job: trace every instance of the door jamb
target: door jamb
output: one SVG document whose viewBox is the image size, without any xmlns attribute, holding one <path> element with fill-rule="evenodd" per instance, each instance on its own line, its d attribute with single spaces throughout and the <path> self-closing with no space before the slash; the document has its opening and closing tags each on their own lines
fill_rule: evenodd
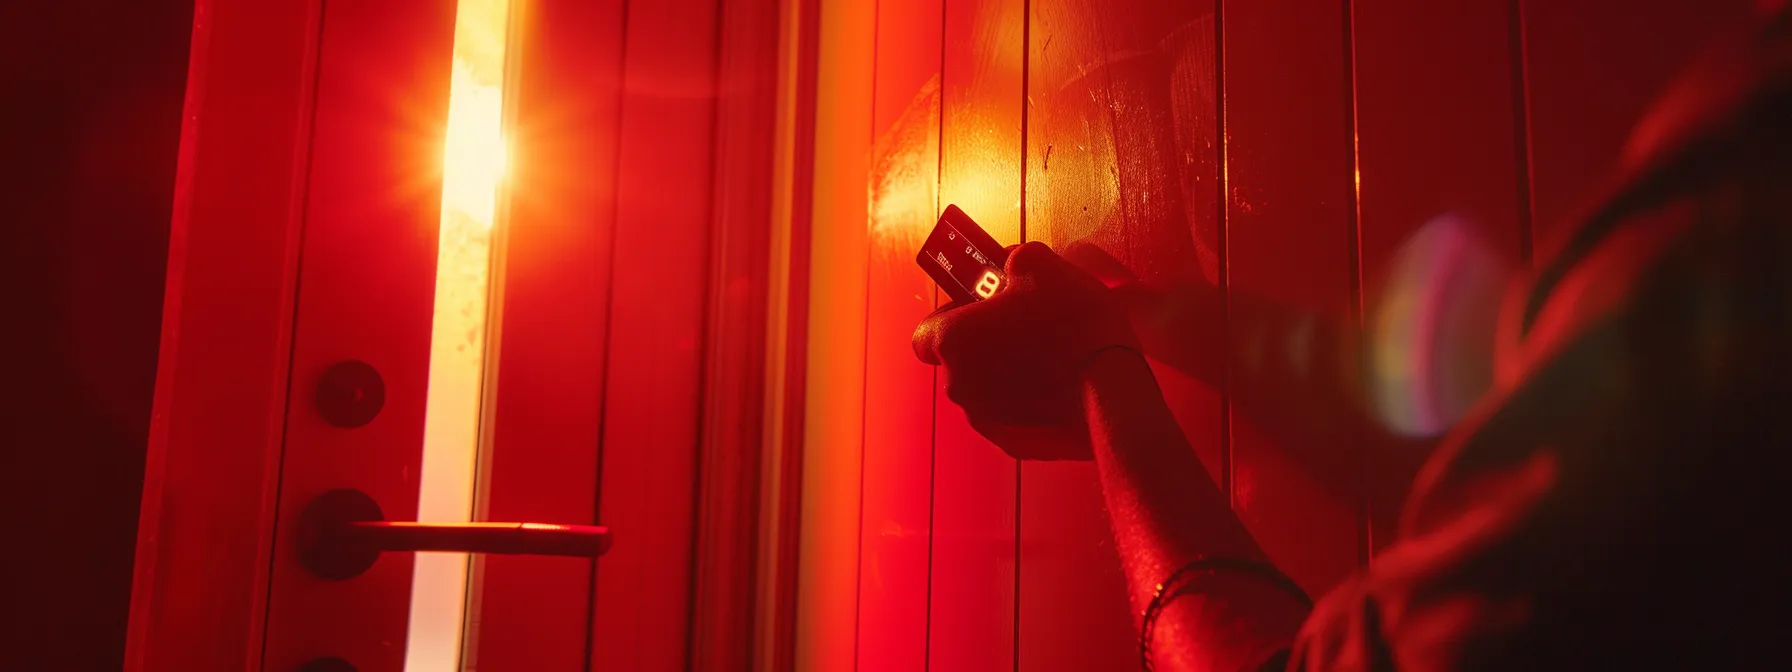
<svg viewBox="0 0 1792 672">
<path fill-rule="evenodd" d="M 783 670 L 793 665 L 800 506 L 806 340 L 810 176 L 812 171 L 817 0 L 729 0 L 722 2 L 718 53 L 710 298 L 700 454 L 690 653 L 692 669 L 735 669 Z"/>
<path fill-rule="evenodd" d="M 818 54 L 821 0 L 776 0 L 778 17 L 775 70 L 775 99 L 771 130 L 770 211 L 763 368 L 764 389 L 758 484 L 757 546 L 754 565 L 753 642 L 751 669 L 763 672 L 794 669 L 797 656 L 798 595 L 808 347 L 810 242 L 812 217 Z"/>
<path fill-rule="evenodd" d="M 322 0 L 197 0 L 195 8 L 176 182 L 157 376 L 136 547 L 126 649 L 125 670 L 259 669 L 285 412 L 313 95 Z"/>
</svg>

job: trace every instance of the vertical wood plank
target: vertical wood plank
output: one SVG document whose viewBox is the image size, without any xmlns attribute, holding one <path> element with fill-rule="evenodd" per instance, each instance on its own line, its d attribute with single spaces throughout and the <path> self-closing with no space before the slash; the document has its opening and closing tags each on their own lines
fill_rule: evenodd
<svg viewBox="0 0 1792 672">
<path fill-rule="evenodd" d="M 932 564 L 929 618 L 929 666 L 940 670 L 995 670 L 1013 667 L 1016 608 L 1016 462 L 971 429 L 961 409 L 945 398 L 942 377 L 935 391 L 936 416 Z M 955 203 L 1004 245 L 1021 241 L 1022 62 L 1025 55 L 1023 2 L 1019 0 L 949 0 L 945 6 L 940 143 L 941 152 L 939 209 Z"/>
<path fill-rule="evenodd" d="M 518 5 L 512 12 L 515 75 L 506 95 L 513 98 L 508 216 L 503 218 L 492 315 L 495 388 L 489 399 L 488 453 L 481 473 L 485 520 L 596 524 L 597 498 L 613 237 L 615 232 L 617 139 L 623 39 L 623 3 L 545 0 Z M 590 628 L 592 562 L 563 558 L 493 555 L 475 557 L 478 577 L 471 610 L 469 661 L 486 671 L 572 669 L 583 666 Z"/>
<path fill-rule="evenodd" d="M 1332 315 L 1337 319 L 1353 320 L 1355 236 L 1350 78 L 1346 39 L 1349 4 L 1314 0 L 1271 0 L 1258 2 L 1225 2 L 1223 16 L 1228 258 L 1229 291 Z M 1319 595 L 1358 567 L 1360 523 L 1357 493 L 1327 487 L 1298 454 L 1304 449 L 1328 452 L 1336 462 L 1352 464 L 1360 442 L 1356 436 L 1339 435 L 1325 446 L 1298 446 L 1275 439 L 1235 405 L 1231 408 L 1233 505 L 1266 552 L 1311 594 Z M 1250 343 L 1255 334 L 1233 329 L 1231 352 L 1287 353 L 1291 350 L 1274 343 Z M 1229 366 L 1235 377 L 1248 374 L 1258 363 L 1234 356 Z"/>
<path fill-rule="evenodd" d="M 1161 282 L 1215 282 L 1218 277 L 1218 163 L 1212 4 L 1129 0 L 1102 3 L 1077 0 L 1034 0 L 1030 17 L 1026 200 L 1028 237 L 1060 249 L 1079 240 L 1099 246 L 1141 278 Z M 1022 464 L 1019 665 L 1028 670 L 1118 669 L 1136 665 L 1136 637 L 1095 467 L 1089 463 L 1030 463 Z M 1222 462 L 1218 387 L 1154 360 L 1153 368 L 1178 421 L 1205 463 L 1217 473 Z"/>
<path fill-rule="evenodd" d="M 455 4 L 444 0 L 427 3 L 391 1 L 331 4 L 323 14 L 299 282 L 291 355 L 291 394 L 288 401 L 263 665 L 268 669 L 294 669 L 314 658 L 333 654 L 371 671 L 402 669 L 412 570 L 411 557 L 388 553 L 353 581 L 328 581 L 312 575 L 300 565 L 294 546 L 300 514 L 312 499 L 335 488 L 356 488 L 373 498 L 389 520 L 415 520 L 426 401 L 442 182 L 442 152 L 449 98 Z M 317 408 L 315 392 L 325 371 L 344 360 L 359 360 L 375 368 L 384 384 L 385 400 L 377 416 L 364 426 L 346 429 L 329 424 Z"/>
<path fill-rule="evenodd" d="M 1535 214 L 1536 260 L 1548 260 L 1573 224 L 1570 220 L 1612 170 L 1622 151 L 1632 125 L 1663 86 L 1713 37 L 1746 24 L 1753 0 L 1708 0 L 1701 2 L 1598 0 L 1523 1 L 1522 5 L 1528 66 Z"/>
<path fill-rule="evenodd" d="M 869 193 L 867 307 L 865 326 L 865 415 L 860 540 L 857 662 L 859 671 L 926 669 L 931 488 L 933 460 L 933 369 L 914 358 L 909 337 L 915 325 L 933 309 L 933 283 L 914 262 L 915 252 L 934 221 L 939 161 L 939 74 L 942 25 L 942 1 L 878 2 L 871 133 L 873 138 L 868 184 Z"/>
<path fill-rule="evenodd" d="M 709 245 L 717 3 L 712 0 L 680 0 L 630 4 L 627 11 L 610 320 L 600 483 L 598 521 L 616 530 L 616 546 L 598 562 L 591 656 L 593 669 L 676 670 L 686 666 L 698 435 Z"/>
<path fill-rule="evenodd" d="M 1084 69 L 1101 64 L 1107 51 L 1094 27 L 1107 15 L 1100 3 L 1077 0 L 1031 0 L 1028 41 L 1027 178 L 1025 200 L 1029 239 L 1042 241 L 1060 251 L 1072 242 L 1105 230 L 1104 240 L 1092 241 L 1113 252 L 1115 231 L 1124 226 L 1117 203 L 1120 192 L 1115 166 L 1113 119 Z M 1020 570 L 1017 668 L 1033 670 L 1116 667 L 1123 659 L 1115 655 L 1104 665 L 1084 665 L 1102 650 L 1116 649 L 1123 633 L 1130 637 L 1131 618 L 1097 473 L 1092 463 L 1023 462 L 1019 510 Z"/>
<path fill-rule="evenodd" d="M 1523 80 L 1514 80 L 1512 0 L 1466 0 L 1448 5 L 1417 0 L 1356 4 L 1354 23 L 1361 263 L 1370 351 L 1362 402 L 1375 428 L 1364 441 L 1372 549 L 1391 543 L 1399 509 L 1429 442 L 1468 407 L 1491 382 L 1492 334 L 1507 270 L 1520 263 L 1527 224 L 1520 110 Z"/>
</svg>

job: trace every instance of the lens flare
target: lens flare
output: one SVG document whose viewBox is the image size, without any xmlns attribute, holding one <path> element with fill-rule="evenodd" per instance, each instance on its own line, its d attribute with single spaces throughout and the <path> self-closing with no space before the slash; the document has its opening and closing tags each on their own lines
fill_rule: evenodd
<svg viewBox="0 0 1792 672">
<path fill-rule="evenodd" d="M 1494 325 L 1509 271 L 1499 254 L 1475 234 L 1474 224 L 1459 216 L 1447 213 L 1428 222 L 1401 247 L 1392 262 L 1381 299 L 1372 312 L 1369 324 L 1368 388 L 1373 409 L 1389 429 L 1406 436 L 1436 436 L 1460 418 L 1491 384 Z"/>
<path fill-rule="evenodd" d="M 418 509 L 419 520 L 446 522 L 471 521 L 480 441 L 479 423 L 484 377 L 492 235 L 499 186 L 504 174 L 506 154 L 502 133 L 502 95 L 509 0 L 461 0 L 457 7 L 445 145 L 436 286 Z M 461 669 L 467 618 L 469 556 L 465 554 L 419 553 L 415 557 L 405 669 L 418 672 Z"/>
</svg>

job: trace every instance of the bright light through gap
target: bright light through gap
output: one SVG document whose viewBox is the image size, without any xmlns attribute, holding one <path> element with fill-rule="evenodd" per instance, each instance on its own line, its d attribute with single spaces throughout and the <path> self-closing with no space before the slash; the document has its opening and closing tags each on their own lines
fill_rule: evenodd
<svg viewBox="0 0 1792 672">
<path fill-rule="evenodd" d="M 419 521 L 462 522 L 471 520 L 479 444 L 491 244 L 498 188 L 504 172 L 506 150 L 501 133 L 502 96 L 509 0 L 460 0 L 456 14 L 450 99 L 444 157 L 443 190 L 424 444 L 420 478 Z M 467 614 L 469 556 L 465 554 L 418 553 L 415 560 L 405 667 L 408 672 L 443 672 L 460 669 Z"/>
</svg>

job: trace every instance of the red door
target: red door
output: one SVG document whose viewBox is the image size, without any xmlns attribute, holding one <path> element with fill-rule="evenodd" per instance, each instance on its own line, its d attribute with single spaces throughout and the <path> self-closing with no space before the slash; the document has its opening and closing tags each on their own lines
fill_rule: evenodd
<svg viewBox="0 0 1792 672">
<path fill-rule="evenodd" d="M 375 0 L 358 2 L 213 0 L 199 3 L 191 69 L 155 428 L 140 539 L 129 656 L 131 669 L 442 670 L 680 669 L 695 651 L 746 651 L 746 640 L 693 631 L 692 608 L 734 599 L 750 571 L 697 583 L 694 565 L 752 555 L 752 546 L 697 545 L 699 526 L 721 538 L 752 527 L 754 513 L 721 506 L 699 515 L 698 498 L 733 496 L 755 468 L 707 475 L 698 462 L 728 460 L 758 395 L 733 393 L 759 352 L 730 334 L 753 331 L 739 308 L 764 293 L 730 256 L 710 251 L 719 230 L 742 246 L 765 234 L 764 218 L 725 219 L 714 171 L 719 110 L 735 111 L 772 82 L 718 89 L 718 3 L 555 0 Z M 732 6 L 743 26 L 777 15 L 773 1 Z M 726 137 L 766 136 L 765 128 L 744 122 Z M 747 45 L 770 54 L 776 35 Z"/>
<path fill-rule="evenodd" d="M 1109 669 L 1132 665 L 1137 648 L 1096 479 L 1087 463 L 1017 464 L 971 431 L 907 341 L 937 300 L 911 259 L 917 238 L 946 204 L 960 205 L 1002 241 L 1094 242 L 1144 279 L 1218 284 L 1235 307 L 1263 299 L 1373 328 L 1384 354 L 1405 355 L 1437 259 L 1426 232 L 1470 232 L 1489 268 L 1545 256 L 1571 201 L 1617 153 L 1624 125 L 1693 44 L 1742 15 L 1746 4 L 1472 1 L 1445 12 L 1423 2 L 1084 0 L 358 0 L 200 0 L 198 8 L 129 643 L 130 669 L 742 669 L 751 655 L 761 669 Z M 1232 314 L 1201 322 L 1188 342 L 1229 342 L 1233 350 L 1152 362 L 1178 422 L 1266 550 L 1315 594 L 1375 559 L 1418 458 L 1401 432 L 1337 432 L 1323 415 L 1288 415 L 1314 381 L 1247 377 L 1268 347 Z M 1414 396 L 1413 360 L 1393 357 L 1378 374 L 1399 394 L 1327 402 L 1364 405 L 1390 428 L 1428 435 L 1463 399 Z M 588 526 L 517 531 L 467 525 L 497 521 Z M 422 520 L 463 527 L 379 527 Z"/>
</svg>

